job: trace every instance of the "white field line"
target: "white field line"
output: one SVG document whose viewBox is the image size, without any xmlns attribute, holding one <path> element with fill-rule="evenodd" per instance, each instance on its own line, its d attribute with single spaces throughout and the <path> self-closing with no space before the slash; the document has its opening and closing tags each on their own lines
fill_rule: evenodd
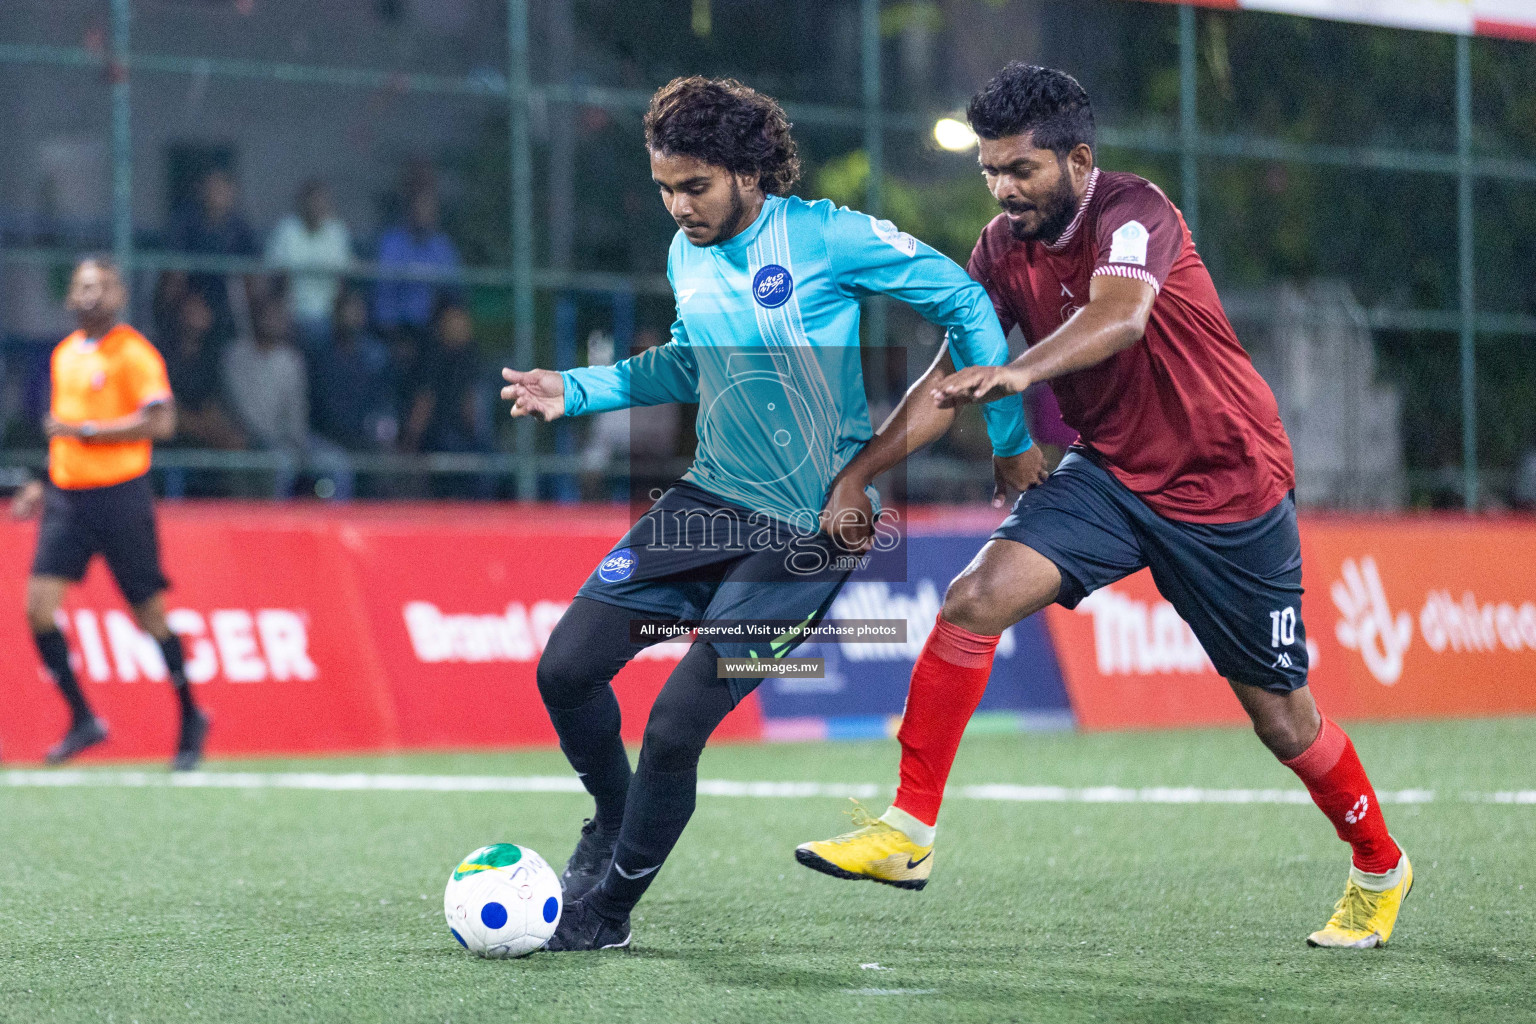
<svg viewBox="0 0 1536 1024">
<path fill-rule="evenodd" d="M 182 773 L 97 770 L 0 770 L 0 788 L 175 788 L 249 790 L 270 789 L 348 792 L 531 793 L 582 793 L 579 779 L 566 776 L 493 776 L 345 773 L 273 773 L 205 771 Z M 948 798 L 1018 803 L 1121 804 L 1311 804 L 1310 795 L 1303 789 L 1221 789 L 1190 787 L 1074 787 L 991 784 L 950 786 Z M 704 796 L 750 798 L 847 798 L 873 799 L 891 791 L 891 787 L 868 783 L 779 782 L 706 779 L 699 781 L 699 793 Z M 1462 802 L 1536 805 L 1536 790 L 1460 793 Z M 1378 791 L 1378 799 L 1385 804 L 1426 804 L 1441 799 L 1432 789 Z"/>
</svg>

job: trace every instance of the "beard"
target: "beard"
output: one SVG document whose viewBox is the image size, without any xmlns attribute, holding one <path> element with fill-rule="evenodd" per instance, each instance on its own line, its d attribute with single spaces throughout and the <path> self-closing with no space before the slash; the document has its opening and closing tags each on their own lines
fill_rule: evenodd
<svg viewBox="0 0 1536 1024">
<path fill-rule="evenodd" d="M 719 245 L 733 238 L 739 231 L 745 212 L 745 205 L 736 182 L 732 180 L 730 184 L 731 192 L 731 198 L 730 205 L 714 237 L 706 243 L 706 247 Z"/>
<path fill-rule="evenodd" d="M 1040 240 L 1046 244 L 1054 244 L 1067 229 L 1075 215 L 1078 201 L 1069 176 L 1063 166 L 1057 187 L 1035 204 L 1042 218 L 1038 226 L 1032 229 L 1013 219 L 1009 219 L 1009 227 L 1013 238 L 1020 241 Z M 1023 212 L 1023 207 L 1001 201 L 1000 206 L 1008 213 Z"/>
</svg>

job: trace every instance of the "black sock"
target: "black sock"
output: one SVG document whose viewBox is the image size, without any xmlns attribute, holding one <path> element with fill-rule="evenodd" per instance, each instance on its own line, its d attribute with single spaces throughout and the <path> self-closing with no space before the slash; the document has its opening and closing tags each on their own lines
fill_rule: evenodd
<svg viewBox="0 0 1536 1024">
<path fill-rule="evenodd" d="M 591 699 L 577 708 L 569 709 L 546 708 L 559 738 L 561 748 L 596 804 L 594 817 L 600 831 L 609 835 L 616 835 L 624 819 L 626 799 L 631 783 L 631 768 L 620 733 L 621 715 L 620 708 L 611 686 L 605 685 Z"/>
<path fill-rule="evenodd" d="M 660 772 L 642 761 L 631 783 L 623 826 L 612 863 L 604 877 L 588 896 L 589 904 L 603 916 L 618 919 L 626 917 L 648 889 L 683 832 L 695 808 L 697 783 L 697 767 L 675 772 Z"/>
<path fill-rule="evenodd" d="M 178 635 L 171 633 L 168 637 L 158 642 L 168 673 L 178 701 L 183 719 L 191 718 L 197 709 L 192 697 L 185 671 L 183 647 Z"/>
<path fill-rule="evenodd" d="M 74 726 L 89 721 L 94 715 L 82 692 L 70 665 L 68 647 L 62 632 L 55 628 L 45 633 L 34 633 L 34 639 L 43 663 L 47 667 L 70 708 Z"/>
</svg>

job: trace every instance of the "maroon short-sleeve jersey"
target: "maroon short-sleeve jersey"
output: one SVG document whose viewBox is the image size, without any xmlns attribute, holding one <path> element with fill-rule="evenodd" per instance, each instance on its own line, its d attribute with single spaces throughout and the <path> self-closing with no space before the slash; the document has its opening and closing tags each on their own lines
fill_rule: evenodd
<svg viewBox="0 0 1536 1024">
<path fill-rule="evenodd" d="M 1273 395 L 1236 337 L 1179 211 L 1156 185 L 1134 174 L 1094 170 L 1074 220 L 1054 245 L 1014 240 L 1005 214 L 985 228 L 969 262 L 969 273 L 988 290 L 1005 331 L 1017 323 L 1030 345 L 1050 335 L 1088 302 L 1091 277 L 1104 274 L 1142 279 L 1158 290 L 1143 339 L 1102 363 L 1049 381 L 1066 423 L 1078 431 L 1088 451 L 1158 514 L 1181 521 L 1224 523 L 1253 519 L 1276 505 L 1294 485 L 1294 459 Z"/>
</svg>

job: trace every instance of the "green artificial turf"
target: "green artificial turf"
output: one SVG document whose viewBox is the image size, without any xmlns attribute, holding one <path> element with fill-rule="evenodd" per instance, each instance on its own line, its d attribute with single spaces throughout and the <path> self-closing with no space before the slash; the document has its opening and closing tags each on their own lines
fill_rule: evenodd
<svg viewBox="0 0 1536 1024">
<path fill-rule="evenodd" d="M 838 799 L 702 797 L 692 825 L 635 916 L 631 952 L 535 955 L 523 961 L 475 961 L 446 934 L 441 891 L 457 858 L 488 841 L 518 841 L 561 865 L 589 803 L 578 795 L 0 787 L 0 1021 L 251 1021 L 654 1022 L 701 1021 L 1513 1021 L 1536 1020 L 1536 805 L 1467 803 L 1463 793 L 1536 788 L 1536 719 L 1349 727 L 1379 790 L 1434 789 L 1432 804 L 1387 806 L 1389 824 L 1416 862 L 1418 881 L 1390 949 L 1364 952 L 1309 950 L 1303 937 L 1323 923 L 1344 882 L 1348 853 L 1310 805 L 1006 803 L 953 799 L 945 809 L 932 884 L 922 894 L 823 877 L 793 863 L 794 844 L 843 830 Z M 962 751 L 953 783 L 1295 788 L 1295 780 L 1241 730 L 1146 734 L 973 736 Z M 716 747 L 700 768 L 706 778 L 892 783 L 897 748 L 886 743 Z M 558 751 L 210 764 L 210 770 L 566 774 Z"/>
</svg>

